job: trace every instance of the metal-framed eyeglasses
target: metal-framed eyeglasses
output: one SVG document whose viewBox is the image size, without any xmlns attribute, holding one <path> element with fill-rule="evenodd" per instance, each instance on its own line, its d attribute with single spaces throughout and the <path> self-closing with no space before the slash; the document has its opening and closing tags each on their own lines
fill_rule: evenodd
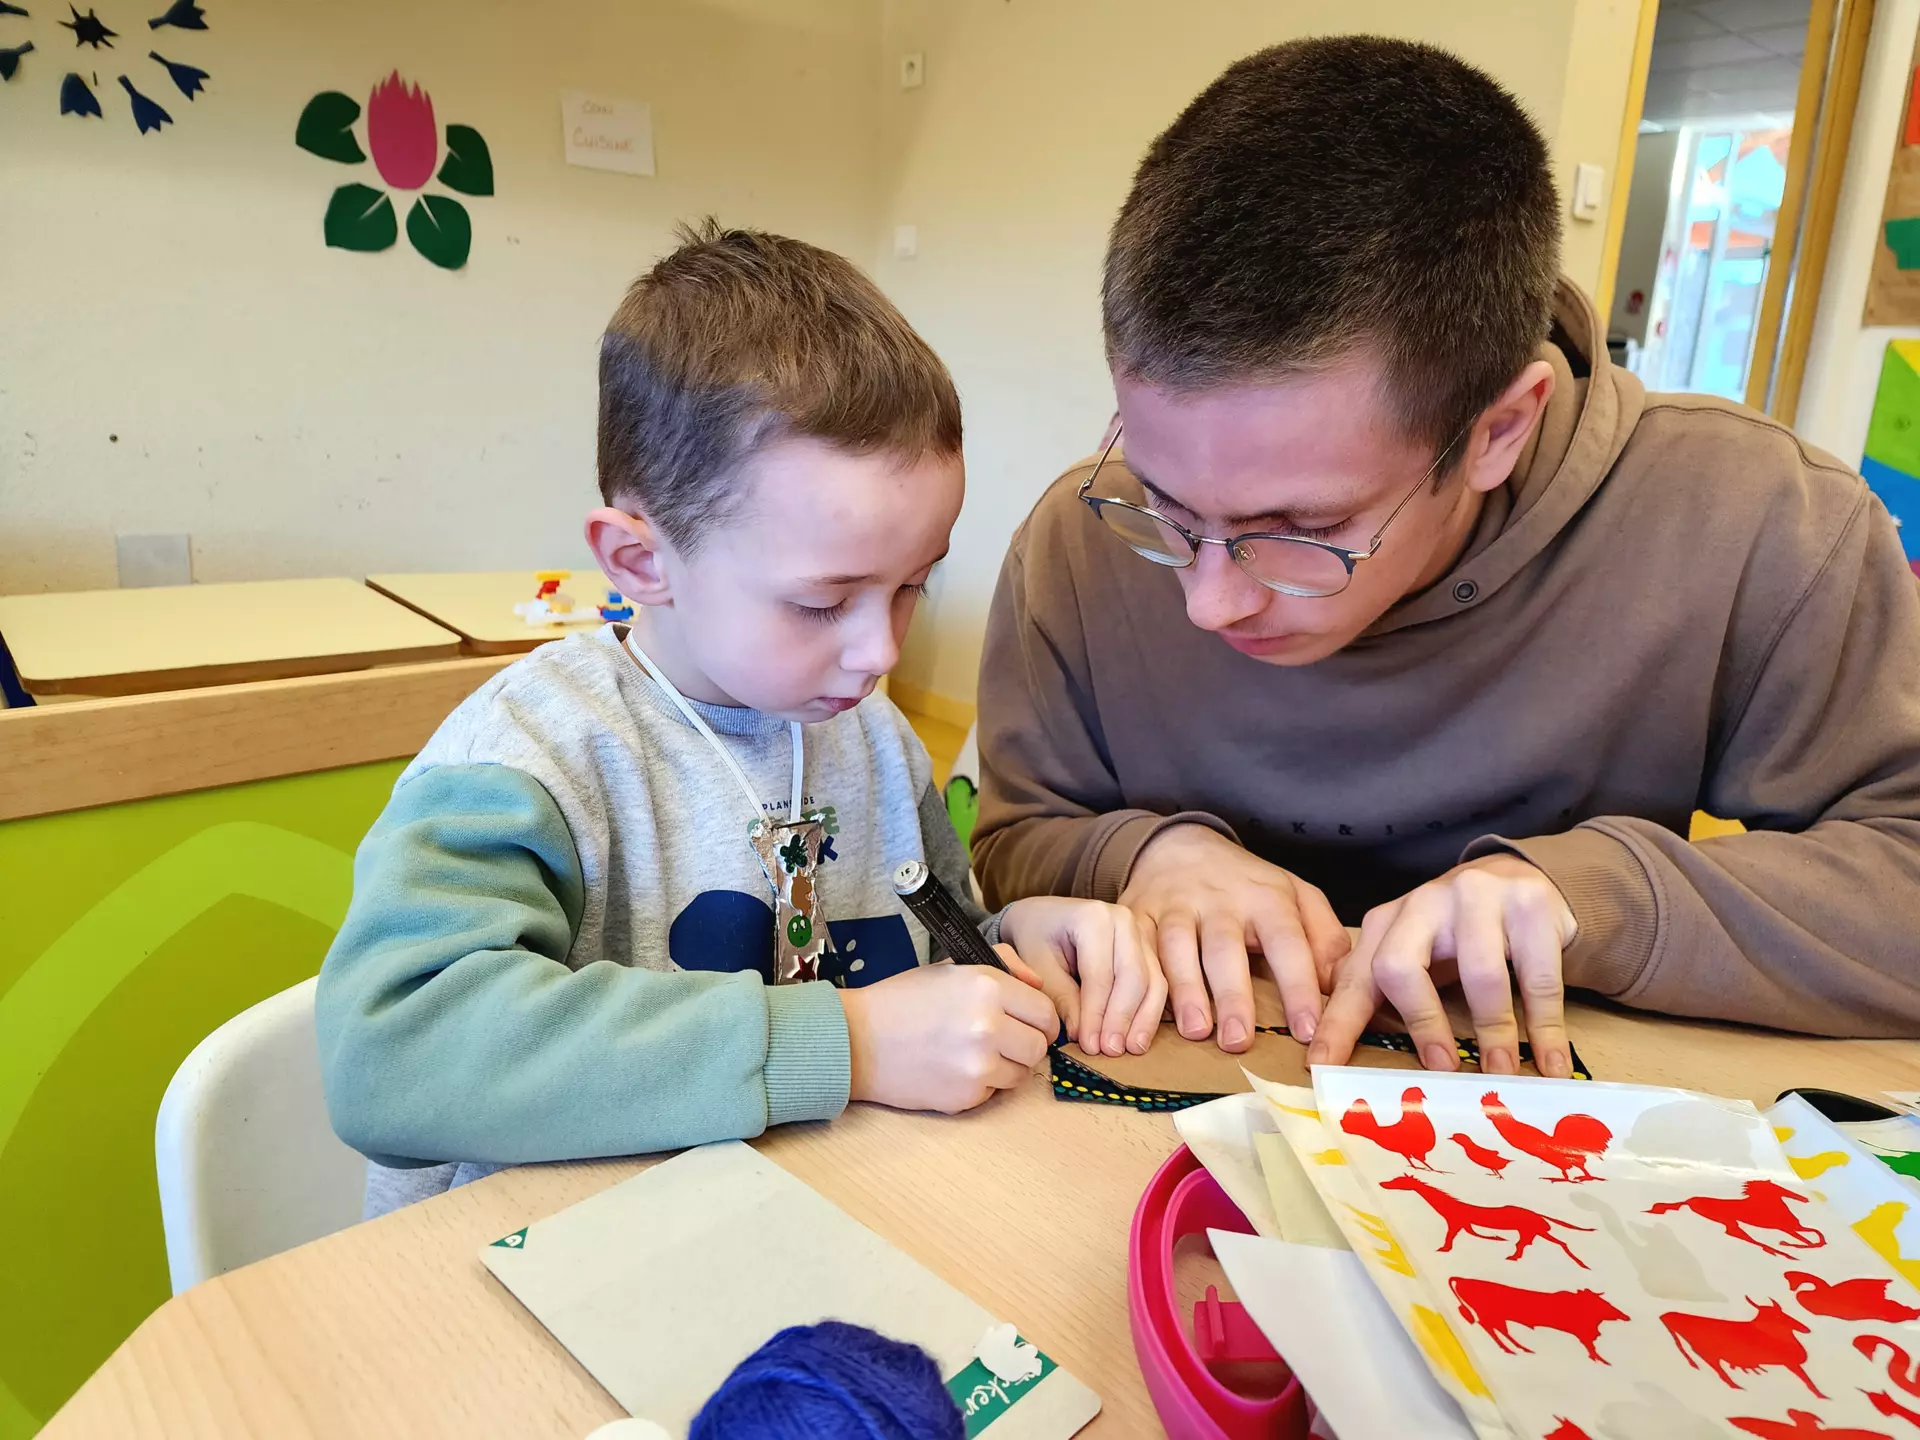
<svg viewBox="0 0 1920 1440">
<path fill-rule="evenodd" d="M 1434 476 L 1465 432 L 1443 447 L 1419 482 L 1400 500 L 1363 549 L 1352 549 L 1306 536 L 1255 531 L 1221 539 L 1200 535 L 1153 509 L 1116 497 L 1091 494 L 1102 468 L 1122 435 L 1118 425 L 1077 493 L 1079 498 L 1135 553 L 1154 563 L 1176 569 L 1191 568 L 1202 545 L 1219 545 L 1254 581 L 1276 592 L 1302 598 L 1326 598 L 1343 592 L 1351 581 L 1356 565 L 1376 554 L 1390 525 Z"/>
</svg>

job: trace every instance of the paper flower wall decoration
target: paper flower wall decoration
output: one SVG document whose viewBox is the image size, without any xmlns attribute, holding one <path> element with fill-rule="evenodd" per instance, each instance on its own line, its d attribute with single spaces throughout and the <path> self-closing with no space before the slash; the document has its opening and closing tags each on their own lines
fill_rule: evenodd
<svg viewBox="0 0 1920 1440">
<path fill-rule="evenodd" d="M 379 178 L 395 191 L 419 191 L 407 215 L 406 232 L 418 253 L 442 268 L 457 269 L 465 264 L 471 248 L 471 223 L 465 206 L 450 196 L 423 192 L 441 158 L 436 180 L 448 189 L 472 196 L 490 196 L 494 191 L 492 161 L 485 139 L 472 127 L 453 123 L 445 128 L 443 144 L 430 95 L 417 84 L 407 85 L 396 71 L 373 87 L 365 109 L 365 150 L 352 129 L 364 113 L 358 102 L 342 92 L 322 92 L 307 103 L 296 126 L 296 144 L 314 155 L 343 164 L 364 164 L 369 149 Z M 327 246 L 369 252 L 386 250 L 396 242 L 398 229 L 392 198 L 383 190 L 353 182 L 335 189 L 322 222 Z"/>
<path fill-rule="evenodd" d="M 69 0 L 69 18 L 55 22 L 72 36 L 73 48 L 86 50 L 90 57 L 118 50 L 114 42 L 123 36 L 91 7 L 84 14 Z M 66 73 L 59 86 L 59 112 L 64 115 L 104 118 L 104 110 L 95 89 L 101 82 L 98 74 L 89 70 L 90 79 L 76 70 Z M 129 97 L 131 116 L 142 135 L 173 123 L 173 117 L 159 102 L 139 90 L 130 75 L 122 73 L 116 78 Z M 176 0 L 163 14 L 147 19 L 148 30 L 206 31 L 205 8 L 188 0 Z M 151 50 L 146 57 L 160 66 L 182 96 L 191 101 L 204 89 L 209 73 L 190 64 L 170 60 Z M 24 58 L 42 48 L 32 39 L 0 46 L 0 82 L 12 82 L 22 71 Z M 26 6 L 0 0 L 0 19 L 32 19 L 32 13 Z M 0 39 L 13 39 L 11 27 Z M 52 44 L 57 31 L 45 38 Z"/>
</svg>

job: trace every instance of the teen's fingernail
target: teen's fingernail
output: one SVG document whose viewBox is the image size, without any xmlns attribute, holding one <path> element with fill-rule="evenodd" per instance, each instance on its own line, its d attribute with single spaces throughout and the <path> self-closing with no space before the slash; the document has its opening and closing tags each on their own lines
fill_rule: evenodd
<svg viewBox="0 0 1920 1440">
<path fill-rule="evenodd" d="M 1495 1047 L 1483 1052 L 1483 1069 L 1486 1073 L 1502 1075 L 1516 1075 L 1518 1071 L 1517 1055 L 1504 1047 Z"/>
<path fill-rule="evenodd" d="M 1178 1030 L 1187 1038 L 1201 1038 L 1205 1033 L 1207 1025 L 1206 1018 L 1198 1007 L 1186 1007 L 1180 1013 Z"/>
<path fill-rule="evenodd" d="M 1438 1071 L 1447 1071 L 1455 1068 L 1456 1058 L 1455 1052 L 1448 1046 L 1436 1042 L 1425 1046 L 1422 1050 L 1423 1063 L 1427 1069 Z"/>
<path fill-rule="evenodd" d="M 1124 1048 L 1123 1037 L 1119 1032 L 1108 1032 L 1105 1038 L 1105 1049 L 1107 1054 L 1116 1056 L 1122 1053 Z"/>
<path fill-rule="evenodd" d="M 1545 1063 L 1545 1073 L 1554 1078 L 1570 1078 L 1572 1072 L 1570 1058 L 1567 1054 L 1553 1050 L 1547 1055 Z"/>
<path fill-rule="evenodd" d="M 1304 1044 L 1312 1042 L 1317 1026 L 1316 1018 L 1309 1012 L 1303 1012 L 1289 1022 L 1291 1032 L 1295 1038 Z"/>
<path fill-rule="evenodd" d="M 1238 1046 L 1245 1041 L 1247 1033 L 1244 1023 L 1235 1018 L 1224 1021 L 1221 1026 L 1220 1037 L 1223 1046 L 1229 1048 Z"/>
</svg>

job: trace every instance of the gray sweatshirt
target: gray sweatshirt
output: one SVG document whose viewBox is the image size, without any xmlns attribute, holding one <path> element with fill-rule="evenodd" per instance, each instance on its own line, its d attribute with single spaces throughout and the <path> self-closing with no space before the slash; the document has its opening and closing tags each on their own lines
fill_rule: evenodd
<svg viewBox="0 0 1920 1440">
<path fill-rule="evenodd" d="M 621 626 L 548 644 L 501 673 L 459 706 L 407 769 L 356 857 L 354 900 L 320 975 L 316 1020 L 328 1106 L 340 1137 L 372 1158 L 370 1214 L 505 1164 L 638 1153 L 758 1134 L 771 1124 L 835 1116 L 848 1102 L 849 1064 L 845 1019 L 835 985 L 866 985 L 928 961 L 928 935 L 895 898 L 888 875 L 901 860 L 922 858 L 965 903 L 967 862 L 932 784 L 928 756 L 902 715 L 881 695 L 805 731 L 805 808 L 825 811 L 828 842 L 816 883 L 833 947 L 819 984 L 766 986 L 774 942 L 770 889 L 747 836 L 755 817 L 726 765 L 623 647 Z M 752 710 L 695 704 L 779 821 L 790 805 L 791 753 L 787 722 Z"/>
</svg>

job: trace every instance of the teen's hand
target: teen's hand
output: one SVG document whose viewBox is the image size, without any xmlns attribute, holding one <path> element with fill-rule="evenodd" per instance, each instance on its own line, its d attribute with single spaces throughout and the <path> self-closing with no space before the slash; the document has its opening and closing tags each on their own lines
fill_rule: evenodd
<svg viewBox="0 0 1920 1440">
<path fill-rule="evenodd" d="M 990 968 L 942 964 L 916 968 L 869 986 L 840 991 L 847 1022 L 851 1065 L 850 1099 L 874 1101 L 894 1108 L 958 1113 L 980 1104 L 996 1090 L 1023 1083 L 1045 1055 L 1059 1024 L 1053 1003 L 1037 985 Z"/>
<path fill-rule="evenodd" d="M 1089 1055 L 1144 1054 L 1158 1029 L 1167 994 L 1166 983 L 1136 916 L 1124 907 L 1088 900 L 1035 896 L 1010 905 L 1001 919 L 1001 935 L 1023 964 L 1015 973 L 1030 972 L 1054 1003 L 1070 1037 Z"/>
<path fill-rule="evenodd" d="M 1516 855 L 1496 853 L 1465 864 L 1366 915 L 1359 942 L 1339 968 L 1333 993 L 1308 1056 L 1310 1064 L 1345 1063 L 1383 998 L 1400 1013 L 1427 1069 L 1457 1069 L 1455 1037 L 1437 991 L 1457 977 L 1472 1013 L 1484 1073 L 1517 1074 L 1519 1034 L 1509 982 L 1509 958 L 1518 985 L 1536 1065 L 1542 1075 L 1565 1078 L 1572 1073 L 1564 1020 L 1563 950 L 1575 938 L 1575 919 L 1564 897 L 1544 872 Z"/>
<path fill-rule="evenodd" d="M 1207 1036 L 1218 1014 L 1220 1048 L 1230 1052 L 1245 1051 L 1253 1038 L 1254 1010 L 1248 960 L 1249 948 L 1263 952 L 1276 980 L 1290 1029 L 1303 1042 L 1313 1038 L 1320 1023 L 1323 995 L 1351 941 L 1321 890 L 1251 854 L 1206 826 L 1182 824 L 1156 834 L 1136 858 L 1120 903 L 1146 921 L 1170 990 L 1177 1029 L 1190 1040 Z"/>
</svg>

